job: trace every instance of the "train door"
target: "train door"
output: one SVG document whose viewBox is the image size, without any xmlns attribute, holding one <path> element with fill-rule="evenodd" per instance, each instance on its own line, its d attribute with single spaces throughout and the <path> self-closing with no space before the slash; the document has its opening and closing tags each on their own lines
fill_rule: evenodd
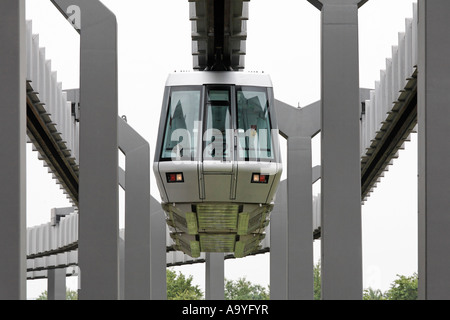
<svg viewBox="0 0 450 320">
<path fill-rule="evenodd" d="M 200 192 L 200 198 L 206 201 L 225 202 L 235 199 L 236 185 L 235 137 L 234 138 L 235 110 L 235 97 L 234 86 L 228 85 L 205 85 L 203 120 L 203 137 L 202 160 L 199 166 Z"/>
</svg>

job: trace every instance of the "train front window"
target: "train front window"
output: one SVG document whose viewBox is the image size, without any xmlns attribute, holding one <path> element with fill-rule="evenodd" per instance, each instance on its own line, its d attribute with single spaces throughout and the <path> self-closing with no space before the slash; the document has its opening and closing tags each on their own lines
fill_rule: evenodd
<svg viewBox="0 0 450 320">
<path fill-rule="evenodd" d="M 237 126 L 239 138 L 238 154 L 240 159 L 251 160 L 273 160 L 274 156 L 272 151 L 271 126 L 269 115 L 269 105 L 266 88 L 248 87 L 236 87 L 237 111 Z"/>
<path fill-rule="evenodd" d="M 207 91 L 207 98 L 205 114 L 205 130 L 203 138 L 204 142 L 204 154 L 203 158 L 207 160 L 230 160 L 231 152 L 230 144 L 232 141 L 232 131 L 230 91 L 230 87 L 219 86 L 221 87 L 209 87 Z"/>
<path fill-rule="evenodd" d="M 197 138 L 198 128 L 200 121 L 199 117 L 200 113 L 201 87 L 174 87 L 171 91 L 169 102 L 163 146 L 161 157 L 162 159 L 183 160 L 194 160 L 197 150 Z"/>
</svg>

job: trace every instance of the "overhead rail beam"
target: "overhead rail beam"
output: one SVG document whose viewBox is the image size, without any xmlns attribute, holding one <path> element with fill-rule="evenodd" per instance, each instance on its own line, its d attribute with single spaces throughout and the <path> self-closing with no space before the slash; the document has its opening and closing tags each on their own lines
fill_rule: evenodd
<svg viewBox="0 0 450 320">
<path fill-rule="evenodd" d="M 384 175 L 384 171 L 388 170 L 394 159 L 398 157 L 398 151 L 403 148 L 404 142 L 409 141 L 409 137 L 417 125 L 417 78 L 418 36 L 417 29 L 418 19 L 417 4 L 413 4 L 413 17 L 405 20 L 405 31 L 398 34 L 398 44 L 392 47 L 392 57 L 386 59 L 386 68 L 380 71 L 380 80 L 375 82 L 375 89 L 370 92 L 370 98 L 363 103 L 360 120 L 361 124 L 361 187 L 362 201 L 366 201 L 370 194 Z"/>
<path fill-rule="evenodd" d="M 248 0 L 189 0 L 190 8 L 190 20 L 192 24 L 192 44 L 193 66 L 194 70 L 207 70 L 216 71 L 241 70 L 245 68 L 245 62 L 247 31 L 248 9 Z"/>
<path fill-rule="evenodd" d="M 39 151 L 39 158 L 45 161 L 51 173 L 56 177 L 73 204 L 78 206 L 78 165 L 70 152 L 67 148 L 59 133 L 55 130 L 55 126 L 46 111 L 43 107 L 36 93 L 28 81 L 27 86 L 27 134 L 34 146 L 35 150 Z"/>
<path fill-rule="evenodd" d="M 26 21 L 27 80 L 26 85 L 27 133 L 34 150 L 39 152 L 38 158 L 44 161 L 50 172 L 57 181 L 73 205 L 78 206 L 78 188 L 79 182 L 78 175 L 79 171 L 78 160 L 78 140 L 79 124 L 77 114 L 78 109 L 74 102 L 69 101 L 67 93 L 62 90 L 62 84 L 57 81 L 57 73 L 51 69 L 51 61 L 46 57 L 45 48 L 40 47 L 38 35 L 32 33 L 32 21 Z"/>
</svg>

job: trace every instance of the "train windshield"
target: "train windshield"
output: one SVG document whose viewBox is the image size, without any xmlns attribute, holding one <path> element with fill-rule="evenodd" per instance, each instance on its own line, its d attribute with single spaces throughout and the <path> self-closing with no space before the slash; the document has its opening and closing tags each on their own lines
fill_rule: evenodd
<svg viewBox="0 0 450 320">
<path fill-rule="evenodd" d="M 166 129 L 164 137 L 163 148 L 161 156 L 162 159 L 176 159 L 191 160 L 195 158 L 197 151 L 197 135 L 200 118 L 201 87 L 189 86 L 191 87 L 173 87 L 171 93 L 169 103 L 169 108 L 166 123 Z"/>
<path fill-rule="evenodd" d="M 229 161 L 233 160 L 250 161 L 275 161 L 272 142 L 268 92 L 267 88 L 261 87 L 222 85 L 208 85 L 206 86 L 195 86 L 171 87 L 161 155 L 161 160 L 197 160 L 201 153 L 204 160 L 212 160 Z M 198 150 L 199 143 L 203 150 Z"/>
<path fill-rule="evenodd" d="M 247 160 L 274 160 L 272 149 L 271 126 L 269 115 L 269 105 L 266 88 L 250 87 L 236 87 L 237 107 L 237 124 L 239 135 L 239 158 Z"/>
</svg>

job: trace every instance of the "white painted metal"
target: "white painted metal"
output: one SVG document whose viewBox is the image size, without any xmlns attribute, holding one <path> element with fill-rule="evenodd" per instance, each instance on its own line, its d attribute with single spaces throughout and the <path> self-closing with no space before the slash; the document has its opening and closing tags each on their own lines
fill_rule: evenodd
<svg viewBox="0 0 450 320">
<path fill-rule="evenodd" d="M 44 105 L 46 111 L 54 124 L 59 135 L 64 143 L 62 149 L 70 150 L 74 158 L 78 160 L 78 150 L 77 145 L 78 136 L 76 133 L 78 130 L 78 122 L 76 121 L 71 109 L 71 102 L 67 100 L 67 96 L 62 89 L 62 83 L 57 81 L 57 72 L 52 70 L 51 65 L 51 61 L 46 58 L 45 48 L 39 47 L 39 35 L 32 34 L 32 22 L 27 20 L 27 39 L 26 43 L 27 53 L 27 79 L 30 83 L 32 87 L 37 93 L 40 100 Z"/>
<path fill-rule="evenodd" d="M 27 274 L 27 280 L 44 279 L 48 277 L 48 270 L 46 269 L 44 270 L 40 270 L 28 271 Z M 73 266 L 65 267 L 66 275 L 67 277 L 72 276 L 78 276 L 79 272 L 78 267 L 74 265 Z M 26 265 L 31 266 L 31 262 Z M 63 267 L 60 268 L 64 268 L 64 265 Z"/>
<path fill-rule="evenodd" d="M 375 82 L 375 89 L 370 92 L 370 100 L 366 100 L 366 111 L 361 120 L 361 157 L 369 156 L 376 137 L 382 132 L 382 126 L 388 114 L 394 108 L 399 97 L 416 71 L 417 63 L 417 6 L 413 5 L 413 18 L 405 19 L 405 32 L 400 32 L 398 46 L 393 46 L 393 59 L 387 59 L 386 70 L 380 70 L 380 80 Z M 71 151 L 71 157 L 78 159 L 78 142 L 79 128 L 71 109 L 71 103 L 61 89 L 61 84 L 57 82 L 57 76 L 51 69 L 51 61 L 46 59 L 45 48 L 39 47 L 39 35 L 33 34 L 31 21 L 27 21 L 27 79 L 37 93 L 49 116 L 55 124 L 66 148 Z M 29 228 L 27 232 L 27 256 L 43 255 L 53 250 L 57 251 L 69 246 L 75 245 L 78 240 L 78 214 L 74 214 L 61 220 L 61 224 L 57 227 L 53 227 L 48 224 Z M 36 271 L 66 265 L 77 265 L 77 250 L 28 260 L 29 277 L 42 277 L 43 273 Z M 213 72 L 208 72 L 205 78 L 205 73 L 199 72 L 178 73 L 169 79 L 167 85 L 185 84 L 187 79 L 192 82 L 202 84 L 208 82 L 215 76 Z M 205 255 L 201 254 L 199 258 L 194 259 L 180 252 L 174 251 L 167 251 L 167 265 L 187 264 L 205 261 Z M 313 206 L 314 218 L 314 231 L 320 227 L 320 201 L 316 195 Z M 240 72 L 233 72 L 234 82 L 250 81 L 247 77 L 248 73 Z M 270 248 L 269 227 L 266 236 L 262 243 L 262 250 Z M 173 242 L 167 229 L 167 248 L 171 247 Z M 270 79 L 267 75 L 267 87 L 271 86 Z"/>
<path fill-rule="evenodd" d="M 76 245 L 78 238 L 78 213 L 73 213 L 61 218 L 60 222 L 54 227 L 51 222 L 33 227 L 27 229 L 27 256 L 45 255 L 51 252 L 59 251 L 67 247 Z"/>
<path fill-rule="evenodd" d="M 371 99 L 366 102 L 366 116 L 362 122 L 362 137 L 363 135 L 361 154 L 363 156 L 369 153 L 371 145 L 375 137 L 379 133 L 383 123 L 386 119 L 387 113 L 391 111 L 398 99 L 401 90 L 404 90 L 408 80 L 414 74 L 417 58 L 417 39 L 417 27 L 413 28 L 412 26 L 417 24 L 417 7 L 414 5 L 414 19 L 406 19 L 406 31 L 399 33 L 399 46 L 393 46 L 393 58 L 386 59 L 386 70 L 380 70 L 380 81 L 375 81 L 375 88 L 371 93 Z"/>
<path fill-rule="evenodd" d="M 195 71 L 191 72 L 178 72 L 169 74 L 169 75 L 166 81 L 166 87 L 175 86 L 195 85 L 214 84 L 237 84 L 245 86 L 272 87 L 272 82 L 270 76 L 267 74 L 261 73 L 237 71 L 235 72 L 226 72 L 226 73 L 218 71 L 200 72 Z"/>
<path fill-rule="evenodd" d="M 361 116 L 361 155 L 362 159 L 369 158 L 381 138 L 389 125 L 387 119 L 391 113 L 395 111 L 403 98 L 402 94 L 407 91 L 408 85 L 414 81 L 417 65 L 417 5 L 413 4 L 413 19 L 409 18 L 405 20 L 405 31 L 398 34 L 398 45 L 392 46 L 392 57 L 386 59 L 386 69 L 380 71 L 380 79 L 375 82 L 375 89 L 370 91 L 370 99 L 365 101 L 365 114 Z"/>
<path fill-rule="evenodd" d="M 203 0 L 189 0 L 189 16 L 192 26 L 191 30 L 192 44 L 193 67 L 197 70 L 203 70 L 208 67 L 210 68 L 216 60 L 209 59 L 216 54 L 214 46 L 214 11 L 213 7 L 214 2 Z M 222 10 L 224 15 L 224 27 L 227 34 L 222 44 L 222 54 L 225 59 L 229 60 L 228 66 L 235 70 L 239 70 L 244 69 L 245 65 L 246 44 L 247 32 L 247 21 L 249 18 L 249 0 L 232 0 L 228 2 L 227 9 Z"/>
<path fill-rule="evenodd" d="M 263 117 L 271 118 L 271 126 L 261 128 L 270 128 L 272 158 L 267 161 L 239 160 L 232 151 L 239 147 L 237 104 L 233 86 L 244 86 L 264 89 L 270 107 L 273 103 L 272 83 L 269 75 L 256 73 L 203 71 L 174 73 L 168 76 L 162 114 L 167 115 L 171 99 L 168 95 L 173 93 L 176 87 L 222 85 L 226 86 L 230 92 L 230 125 L 235 131 L 227 129 L 227 146 L 231 147 L 229 161 L 205 160 L 200 154 L 208 150 L 197 149 L 197 160 L 192 161 L 178 160 L 167 161 L 160 151 L 170 136 L 166 137 L 171 131 L 165 130 L 167 123 L 166 116 L 161 119 L 153 168 L 172 235 L 176 240 L 177 248 L 192 256 L 198 257 L 201 251 L 208 252 L 228 252 L 234 250 L 237 257 L 246 255 L 254 251 L 264 236 L 264 230 L 267 225 L 267 215 L 272 207 L 271 203 L 280 178 L 282 169 L 278 149 L 278 136 L 275 114 L 276 109 L 272 107 Z M 261 172 L 270 175 L 269 183 L 256 185 L 252 183 L 252 172 Z M 166 178 L 166 173 L 182 172 L 184 178 L 182 183 L 170 183 Z M 205 113 L 207 102 L 202 100 L 197 106 L 204 114 L 198 118 L 205 123 L 209 121 Z M 195 127 L 194 119 L 188 119 L 184 125 Z M 201 146 L 202 133 L 197 138 L 197 145 Z M 261 124 L 252 123 L 259 129 Z M 170 124 L 173 119 L 170 113 Z M 201 90 L 209 90 L 207 86 Z M 199 96 L 207 91 L 199 92 Z"/>
<path fill-rule="evenodd" d="M 27 20 L 26 27 L 26 42 L 27 80 L 29 85 L 39 100 L 39 109 L 41 116 L 49 129 L 62 152 L 68 158 L 76 169 L 78 165 L 78 134 L 79 130 L 78 126 L 79 122 L 75 118 L 75 114 L 72 113 L 72 103 L 67 99 L 67 95 L 62 89 L 62 83 L 57 80 L 57 72 L 52 70 L 51 61 L 46 56 L 46 49 L 39 46 L 39 35 L 32 34 L 32 22 Z M 50 163 L 44 164 L 50 167 L 49 171 L 53 176 L 57 183 L 63 183 L 57 173 L 53 172 Z M 38 158 L 49 162 L 44 153 L 34 145 L 32 149 L 39 152 Z M 65 194 L 64 186 L 60 186 Z M 29 142 L 34 142 L 31 138 Z M 73 201 L 68 195 L 69 200 Z"/>
</svg>

